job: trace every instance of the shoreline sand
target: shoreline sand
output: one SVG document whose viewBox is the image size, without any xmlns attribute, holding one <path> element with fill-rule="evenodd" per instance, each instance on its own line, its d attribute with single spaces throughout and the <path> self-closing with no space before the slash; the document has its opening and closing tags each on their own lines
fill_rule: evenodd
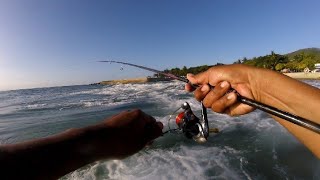
<svg viewBox="0 0 320 180">
<path fill-rule="evenodd" d="M 297 73 L 283 73 L 286 75 L 295 79 L 305 79 L 316 80 L 320 80 L 320 74 L 319 72 L 313 73 L 295 72 Z"/>
</svg>

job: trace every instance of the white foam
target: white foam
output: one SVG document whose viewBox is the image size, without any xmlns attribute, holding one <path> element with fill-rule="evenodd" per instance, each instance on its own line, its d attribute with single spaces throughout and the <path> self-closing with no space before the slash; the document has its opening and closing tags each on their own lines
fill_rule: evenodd
<svg viewBox="0 0 320 180">
<path fill-rule="evenodd" d="M 64 178 L 69 179 L 167 179 L 244 179 L 242 178 L 252 179 L 253 174 L 246 170 L 247 160 L 243 155 L 245 150 L 239 150 L 234 147 L 229 147 L 222 143 L 216 145 L 209 140 L 207 144 L 203 145 L 199 145 L 188 140 L 181 136 L 171 134 L 163 137 L 156 140 L 153 147 L 140 152 L 124 160 L 119 160 L 101 161 L 85 167 L 74 172 Z M 68 105 L 80 105 L 84 108 L 97 107 L 95 106 L 112 107 L 133 102 L 138 102 L 146 100 L 152 101 L 167 112 L 154 118 L 163 123 L 166 129 L 169 115 L 183 103 L 187 101 L 195 113 L 199 118 L 201 109 L 200 103 L 195 100 L 191 94 L 187 95 L 183 88 L 184 83 L 176 82 L 169 83 L 133 84 L 120 84 L 111 86 L 107 86 L 85 91 L 76 92 L 72 95 L 86 94 L 91 95 L 105 95 L 109 97 L 98 98 L 90 100 L 85 100 L 78 102 L 66 102 L 62 107 L 68 107 Z M 249 114 L 237 117 L 231 117 L 227 115 L 215 113 L 208 109 L 208 116 L 210 127 L 217 127 L 221 130 L 232 131 L 239 125 L 253 131 L 258 133 L 267 131 L 279 125 L 270 117 L 259 111 L 255 111 Z M 278 156 L 274 143 L 272 150 L 272 158 L 277 162 Z M 253 151 L 257 152 L 262 151 L 254 145 Z M 271 138 L 270 142 L 274 136 L 265 136 L 262 138 Z M 282 167 L 276 165 L 275 168 L 282 170 Z M 287 133 L 283 128 L 279 128 L 283 133 Z M 174 114 L 172 120 L 174 125 L 174 119 L 176 114 Z M 230 164 L 235 162 L 236 165 Z"/>
<path fill-rule="evenodd" d="M 304 81 L 304 82 L 318 88 L 320 88 L 320 81 L 318 80 L 308 80 Z"/>
<path fill-rule="evenodd" d="M 132 156 L 124 160 L 120 160 L 102 161 L 83 169 L 73 172 L 65 178 L 70 179 L 86 179 L 95 175 L 95 178 L 100 179 L 176 179 L 206 179 L 210 178 L 237 179 L 238 173 L 232 170 L 228 161 L 228 155 L 231 154 L 237 155 L 237 151 L 229 147 L 220 148 L 216 147 L 191 146 L 180 145 L 180 146 L 167 149 L 150 149 Z M 215 171 L 213 175 L 207 175 L 209 171 Z M 102 172 L 106 174 L 100 174 L 97 172 Z M 210 154 L 210 156 L 206 155 Z"/>
<path fill-rule="evenodd" d="M 42 103 L 40 104 L 30 104 L 25 107 L 28 109 L 39 109 L 44 107 L 48 105 L 46 103 Z"/>
<path fill-rule="evenodd" d="M 248 173 L 243 169 L 243 163 L 246 163 L 247 165 L 248 162 L 242 159 L 245 159 L 241 157 L 240 160 L 240 168 L 241 170 L 248 180 L 252 180 L 252 179 Z"/>
</svg>

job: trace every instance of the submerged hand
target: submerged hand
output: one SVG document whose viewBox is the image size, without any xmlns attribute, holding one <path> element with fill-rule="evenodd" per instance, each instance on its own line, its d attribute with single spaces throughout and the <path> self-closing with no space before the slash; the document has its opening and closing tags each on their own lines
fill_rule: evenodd
<svg viewBox="0 0 320 180">
<path fill-rule="evenodd" d="M 102 126 L 102 130 L 98 133 L 96 137 L 98 140 L 96 144 L 97 148 L 97 154 L 103 156 L 105 155 L 109 158 L 111 155 L 111 158 L 123 158 L 133 154 L 140 150 L 153 140 L 161 135 L 163 126 L 161 122 L 157 122 L 154 118 L 146 114 L 140 110 L 134 110 L 132 111 L 126 111 L 107 119 L 101 124 L 98 126 Z"/>
<path fill-rule="evenodd" d="M 220 113 L 224 113 L 228 114 L 232 116 L 236 115 L 240 115 L 248 113 L 254 110 L 254 108 L 244 104 L 237 102 L 237 96 L 235 92 L 229 92 L 231 88 L 237 91 L 241 95 L 251 99 L 256 99 L 254 95 L 255 90 L 255 86 L 250 81 L 251 74 L 250 67 L 242 65 L 227 65 L 223 66 L 219 66 L 213 67 L 204 72 L 200 73 L 196 75 L 188 74 L 187 77 L 190 83 L 199 85 L 200 87 L 196 89 L 192 88 L 191 84 L 186 84 L 185 90 L 190 91 L 194 91 L 195 98 L 199 101 L 203 101 L 205 107 L 210 108 L 214 111 Z M 214 86 L 213 90 L 210 86 Z"/>
</svg>

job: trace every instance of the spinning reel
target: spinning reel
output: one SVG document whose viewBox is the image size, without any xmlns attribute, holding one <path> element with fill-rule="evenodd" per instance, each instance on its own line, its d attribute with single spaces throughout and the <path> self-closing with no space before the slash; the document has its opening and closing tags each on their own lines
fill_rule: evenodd
<svg viewBox="0 0 320 180">
<path fill-rule="evenodd" d="M 218 129 L 215 128 L 211 130 L 209 127 L 207 116 L 207 111 L 202 102 L 201 103 L 201 119 L 196 116 L 191 109 L 190 104 L 186 102 L 182 104 L 180 108 L 175 111 L 174 113 L 181 109 L 184 110 L 176 116 L 175 122 L 177 126 L 177 128 L 173 129 L 170 128 L 170 125 L 171 115 L 168 121 L 168 125 L 169 129 L 168 131 L 164 132 L 164 134 L 169 132 L 174 133 L 182 133 L 186 137 L 189 139 L 194 139 L 197 143 L 202 143 L 206 142 L 210 131 L 214 132 L 218 132 Z"/>
</svg>

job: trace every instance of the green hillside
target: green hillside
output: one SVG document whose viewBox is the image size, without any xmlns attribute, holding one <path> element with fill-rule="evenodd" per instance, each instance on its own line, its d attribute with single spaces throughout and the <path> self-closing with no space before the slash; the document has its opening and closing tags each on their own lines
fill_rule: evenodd
<svg viewBox="0 0 320 180">
<path fill-rule="evenodd" d="M 244 59 L 236 61 L 235 63 L 241 63 L 251 65 L 258 67 L 266 68 L 274 70 L 280 71 L 284 69 L 289 69 L 293 71 L 299 72 L 305 70 L 303 69 L 308 68 L 311 70 L 315 69 L 314 68 L 314 64 L 319 63 L 320 63 L 320 49 L 318 48 L 304 48 L 306 49 L 301 49 L 288 54 L 280 55 L 282 54 L 277 54 L 272 51 L 271 54 L 263 56 L 255 57 L 251 59 L 244 58 Z"/>
<path fill-rule="evenodd" d="M 306 49 L 302 49 L 286 54 L 289 58 L 293 58 L 293 57 L 302 53 L 316 56 L 316 57 L 320 58 L 320 48 L 304 48 Z"/>
<path fill-rule="evenodd" d="M 234 64 L 245 64 L 254 66 L 264 68 L 280 71 L 284 69 L 289 69 L 296 72 L 303 71 L 307 66 L 311 70 L 313 70 L 316 63 L 320 63 L 320 48 L 304 48 L 306 49 L 301 49 L 284 55 L 278 54 L 272 51 L 271 53 L 263 56 L 255 57 L 248 59 L 245 57 L 234 62 Z M 185 65 L 182 69 L 178 68 L 167 69 L 163 72 L 171 73 L 180 76 L 184 76 L 188 73 L 196 74 L 204 71 L 208 69 L 213 66 L 220 65 L 224 65 L 220 63 L 215 64 L 217 65 L 206 65 L 187 68 Z M 163 75 L 158 74 L 154 74 L 154 76 L 159 77 L 163 77 Z"/>
</svg>

